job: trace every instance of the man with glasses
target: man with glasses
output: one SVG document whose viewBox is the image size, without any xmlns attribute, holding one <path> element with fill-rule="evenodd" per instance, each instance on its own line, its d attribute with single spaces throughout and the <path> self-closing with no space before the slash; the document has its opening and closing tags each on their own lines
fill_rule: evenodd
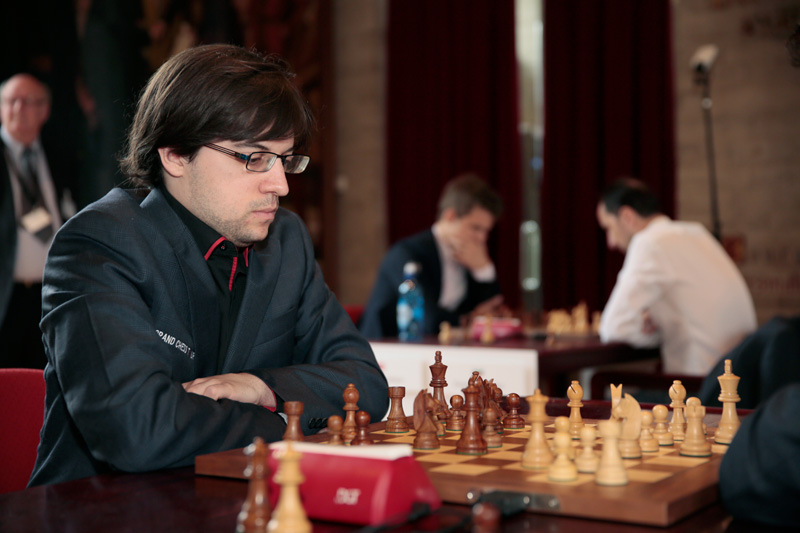
<svg viewBox="0 0 800 533">
<path fill-rule="evenodd" d="M 3 159 L 0 163 L 0 233 L 3 245 L 0 254 L 0 367 L 20 367 L 43 368 L 46 362 L 40 332 L 42 275 L 47 252 L 54 233 L 63 222 L 59 202 L 74 174 L 74 156 L 63 157 L 63 152 L 51 143 L 45 148 L 40 132 L 50 116 L 50 94 L 46 86 L 30 74 L 17 74 L 0 84 L 0 147 Z"/>
<path fill-rule="evenodd" d="M 287 174 L 303 172 L 310 158 L 300 152 L 309 137 L 314 120 L 285 63 L 230 45 L 210 45 L 193 48 L 172 57 L 154 74 L 141 94 L 120 168 L 138 189 L 116 189 L 72 218 L 55 238 L 45 271 L 42 327 L 48 359 L 46 417 L 31 485 L 52 483 L 112 471 L 144 471 L 192 464 L 196 455 L 245 446 L 258 435 L 269 441 L 281 440 L 285 427 L 282 407 L 285 401 L 303 401 L 302 429 L 306 433 L 318 432 L 329 415 L 343 414 L 343 390 L 352 382 L 360 392 L 359 407 L 378 421 L 388 408 L 387 384 L 370 348 L 322 279 L 307 230 L 296 215 L 279 207 L 279 199 L 289 193 Z"/>
</svg>

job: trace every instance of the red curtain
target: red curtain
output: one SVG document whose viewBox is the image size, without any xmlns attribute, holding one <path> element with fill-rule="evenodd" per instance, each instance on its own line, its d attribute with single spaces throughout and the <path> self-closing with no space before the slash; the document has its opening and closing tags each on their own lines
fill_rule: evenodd
<svg viewBox="0 0 800 533">
<path fill-rule="evenodd" d="M 514 308 L 519 304 L 519 229 L 521 221 L 522 184 L 518 122 L 518 100 L 513 1 L 471 0 L 394 0 L 389 2 L 388 35 L 387 128 L 387 167 L 388 226 L 390 243 L 429 227 L 435 219 L 438 196 L 447 180 L 463 172 L 474 171 L 488 181 L 503 197 L 506 208 L 490 240 L 490 251 L 496 262 L 506 302 Z"/>
<path fill-rule="evenodd" d="M 604 2 L 593 0 L 545 0 L 544 21 L 545 117 L 544 162 L 541 198 L 543 304 L 544 310 L 571 307 L 584 299 L 592 310 L 601 310 L 614 284 L 624 256 L 606 249 L 605 236 L 598 226 L 595 211 L 599 194 L 604 186 L 622 175 L 638 177 L 649 184 L 660 198 L 664 213 L 674 216 L 675 186 L 672 51 L 670 0 L 619 0 Z"/>
</svg>

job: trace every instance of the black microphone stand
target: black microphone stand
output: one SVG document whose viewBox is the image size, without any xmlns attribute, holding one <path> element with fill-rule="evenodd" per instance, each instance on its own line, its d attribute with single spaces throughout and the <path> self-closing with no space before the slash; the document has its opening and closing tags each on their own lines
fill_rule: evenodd
<svg viewBox="0 0 800 533">
<path fill-rule="evenodd" d="M 719 213 L 714 149 L 712 119 L 711 111 L 712 105 L 712 100 L 710 96 L 710 70 L 699 64 L 695 69 L 694 82 L 702 87 L 702 93 L 701 108 L 703 109 L 705 129 L 707 160 L 709 174 L 710 204 L 712 224 L 712 233 L 717 240 L 721 242 L 721 226 Z"/>
</svg>

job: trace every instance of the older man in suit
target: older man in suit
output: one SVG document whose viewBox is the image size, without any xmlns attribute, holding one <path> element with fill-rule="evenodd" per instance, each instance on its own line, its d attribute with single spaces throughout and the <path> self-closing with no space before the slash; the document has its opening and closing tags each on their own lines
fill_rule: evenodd
<svg viewBox="0 0 800 533">
<path fill-rule="evenodd" d="M 140 98 L 122 164 L 123 172 L 143 189 L 114 190 L 70 219 L 54 240 L 45 270 L 42 329 L 48 358 L 46 416 L 31 485 L 59 482 L 111 471 L 144 471 L 192 464 L 196 455 L 245 446 L 258 435 L 268 441 L 281 440 L 286 426 L 282 410 L 285 401 L 303 401 L 301 425 L 305 433 L 317 432 L 331 414 L 344 415 L 342 393 L 350 382 L 360 391 L 359 407 L 378 421 L 388 408 L 387 383 L 370 348 L 324 282 L 306 228 L 296 215 L 279 207 L 279 198 L 288 194 L 287 174 L 303 172 L 310 158 L 297 152 L 305 145 L 314 121 L 285 64 L 232 45 L 209 45 L 186 50 L 168 60 L 151 78 Z"/>
<path fill-rule="evenodd" d="M 46 86 L 29 74 L 17 74 L 0 84 L 0 133 L 3 161 L 0 165 L 0 233 L 3 245 L 0 249 L 0 351 L 0 367 L 21 367 L 44 368 L 45 362 L 40 329 L 42 276 L 47 252 L 54 233 L 62 223 L 59 198 L 64 185 L 71 180 L 72 165 L 52 157 L 58 150 L 45 150 L 40 134 L 50 115 L 50 94 Z"/>
</svg>

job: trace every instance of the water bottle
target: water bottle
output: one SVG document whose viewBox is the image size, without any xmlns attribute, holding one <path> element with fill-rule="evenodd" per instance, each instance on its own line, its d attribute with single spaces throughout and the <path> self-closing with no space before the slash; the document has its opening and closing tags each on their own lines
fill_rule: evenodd
<svg viewBox="0 0 800 533">
<path fill-rule="evenodd" d="M 422 339 L 424 331 L 424 299 L 422 289 L 418 282 L 417 277 L 419 270 L 419 264 L 412 262 L 404 264 L 403 272 L 405 280 L 400 284 L 398 291 L 397 314 L 398 336 L 401 341 L 413 341 Z"/>
</svg>

